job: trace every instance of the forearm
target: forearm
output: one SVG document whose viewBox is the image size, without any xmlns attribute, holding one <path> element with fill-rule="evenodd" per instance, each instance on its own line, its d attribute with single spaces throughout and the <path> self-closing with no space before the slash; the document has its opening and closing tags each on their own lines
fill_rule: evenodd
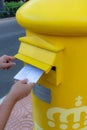
<svg viewBox="0 0 87 130">
<path fill-rule="evenodd" d="M 0 107 L 0 130 L 4 130 L 6 124 L 13 108 L 16 103 L 16 102 L 25 97 L 29 95 L 28 94 L 32 91 L 31 90 L 34 85 L 35 84 L 27 84 L 27 80 L 25 79 L 26 80 L 19 81 L 14 84 L 11 89 L 8 95 L 8 97 L 7 95 Z"/>
<path fill-rule="evenodd" d="M 6 124 L 12 110 L 12 109 L 14 106 L 16 102 L 15 98 L 10 94 L 5 98 L 7 99 L 4 99 L 4 100 L 0 107 L 0 130 L 4 130 Z"/>
</svg>

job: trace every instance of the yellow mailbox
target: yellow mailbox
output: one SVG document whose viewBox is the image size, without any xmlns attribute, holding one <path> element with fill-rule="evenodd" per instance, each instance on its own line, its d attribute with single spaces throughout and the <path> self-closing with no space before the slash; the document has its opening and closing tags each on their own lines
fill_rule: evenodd
<svg viewBox="0 0 87 130">
<path fill-rule="evenodd" d="M 34 130 L 87 130 L 87 0 L 30 0 L 23 5 L 16 13 L 16 18 L 19 24 L 26 29 L 26 36 L 19 39 L 21 43 L 18 53 L 16 56 L 19 59 L 40 69 L 45 70 L 43 75 L 38 82 L 34 87 L 32 93 L 33 114 L 34 124 Z"/>
</svg>

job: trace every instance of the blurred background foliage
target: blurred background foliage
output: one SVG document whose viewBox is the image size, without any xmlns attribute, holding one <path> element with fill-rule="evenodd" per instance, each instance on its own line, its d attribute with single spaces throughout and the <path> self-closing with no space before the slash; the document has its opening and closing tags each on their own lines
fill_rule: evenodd
<svg viewBox="0 0 87 130">
<path fill-rule="evenodd" d="M 24 3 L 28 1 L 29 0 L 20 0 L 22 1 L 18 0 L 12 0 L 14 1 L 10 0 L 6 0 L 4 1 L 2 2 L 4 3 L 0 3 L 0 4 L 4 4 L 2 5 L 0 5 L 0 18 L 14 17 L 15 17 L 16 12 L 18 8 L 22 6 Z M 0 0 L 0 1 L 1 1 L 2 0 Z"/>
</svg>

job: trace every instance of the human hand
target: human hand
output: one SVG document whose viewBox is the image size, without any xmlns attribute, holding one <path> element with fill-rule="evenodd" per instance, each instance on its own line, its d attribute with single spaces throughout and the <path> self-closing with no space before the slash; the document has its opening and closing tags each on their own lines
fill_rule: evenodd
<svg viewBox="0 0 87 130">
<path fill-rule="evenodd" d="M 33 83 L 27 84 L 27 79 L 23 80 L 14 82 L 16 83 L 14 84 L 13 85 L 9 93 L 9 94 L 13 99 L 14 97 L 14 100 L 18 101 L 19 100 L 29 95 L 27 94 L 30 94 L 31 90 L 34 85 Z"/>
<path fill-rule="evenodd" d="M 13 60 L 16 59 L 12 56 L 4 55 L 0 57 L 0 69 L 8 69 L 15 65 L 17 64 L 11 60 Z"/>
</svg>

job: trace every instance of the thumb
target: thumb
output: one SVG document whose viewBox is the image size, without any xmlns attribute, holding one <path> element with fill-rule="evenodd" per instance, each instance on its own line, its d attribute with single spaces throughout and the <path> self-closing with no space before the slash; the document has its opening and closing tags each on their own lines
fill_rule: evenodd
<svg viewBox="0 0 87 130">
<path fill-rule="evenodd" d="M 21 80 L 21 83 L 26 84 L 28 83 L 28 79 L 23 79 L 25 80 Z"/>
</svg>

